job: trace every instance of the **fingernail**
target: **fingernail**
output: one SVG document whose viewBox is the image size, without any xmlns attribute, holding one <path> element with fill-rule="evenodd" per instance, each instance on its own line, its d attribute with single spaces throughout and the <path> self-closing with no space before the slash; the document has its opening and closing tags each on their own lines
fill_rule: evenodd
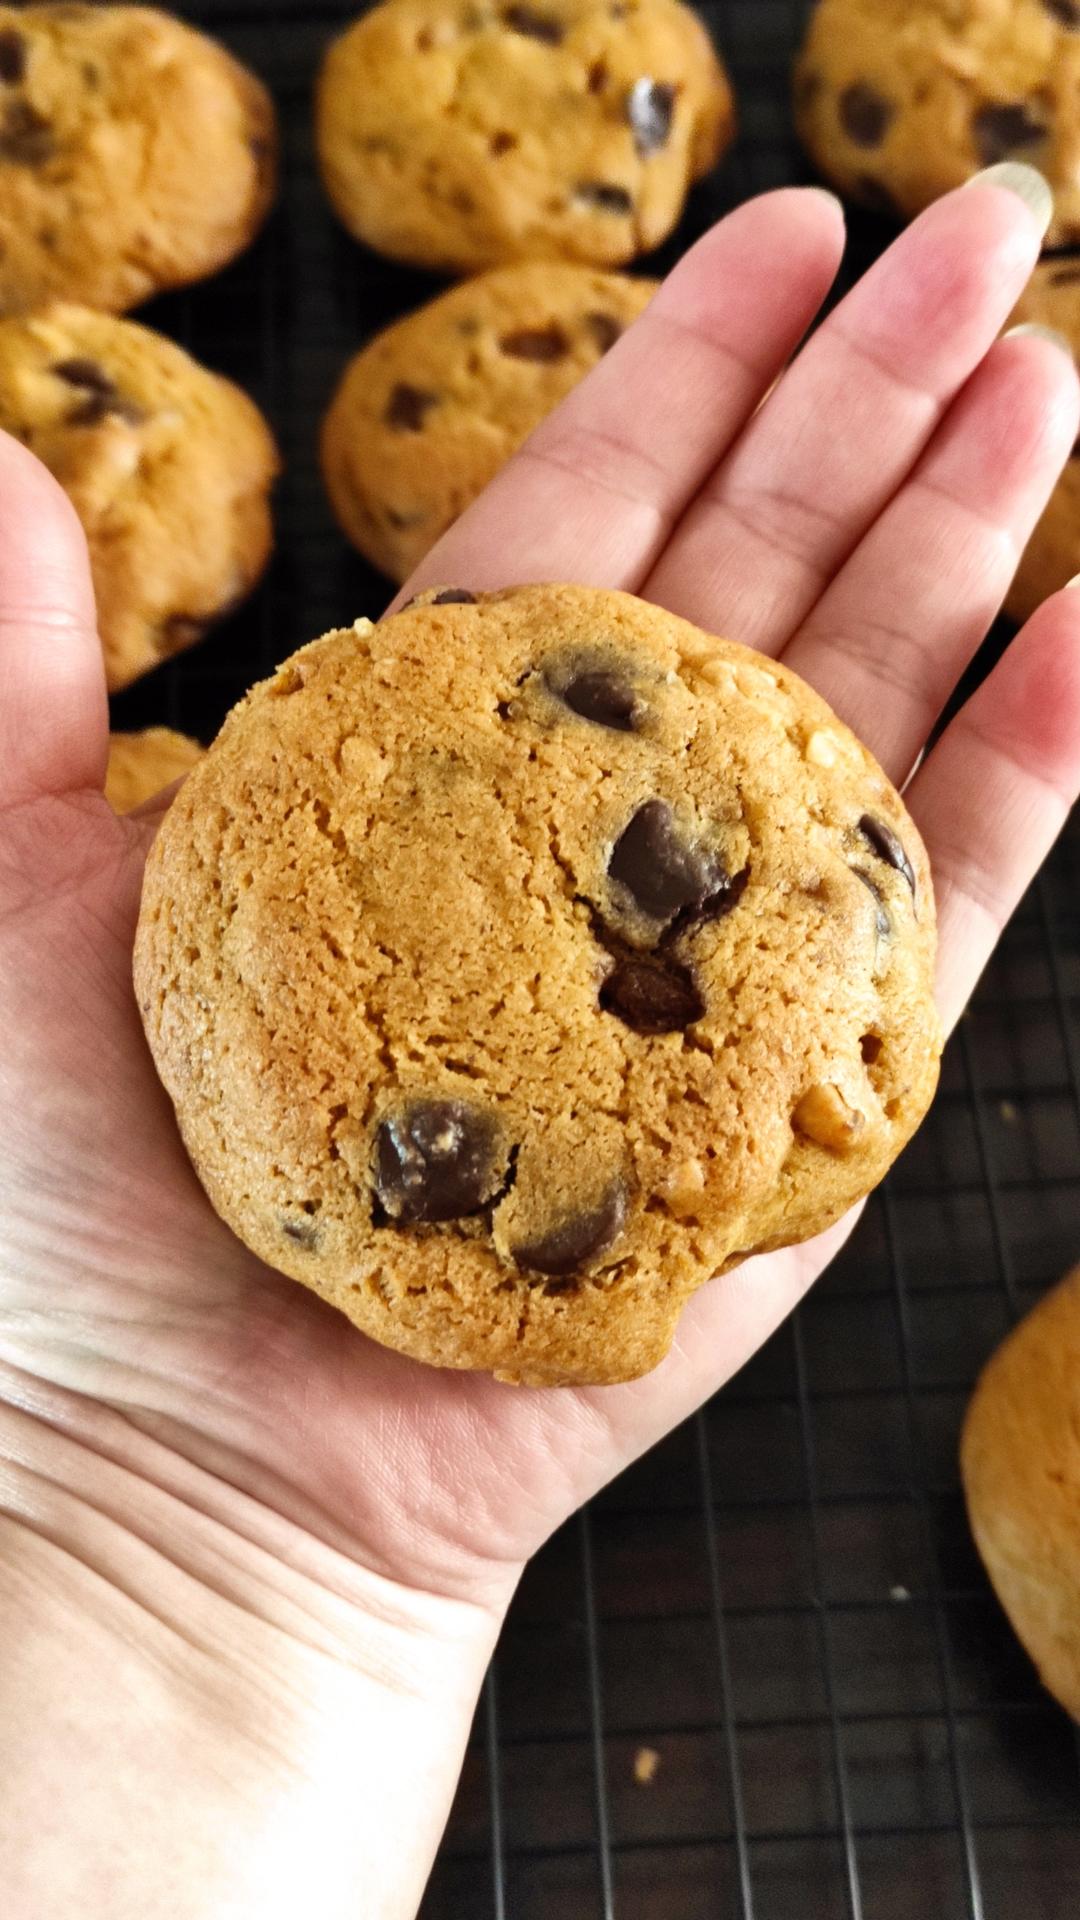
<svg viewBox="0 0 1080 1920">
<path fill-rule="evenodd" d="M 1073 344 L 1067 336 L 1058 329 L 1036 322 L 1026 322 L 1015 326 L 1007 330 L 1003 337 L 1008 338 L 1031 336 L 1046 340 L 1075 360 L 1076 352 Z"/>
<path fill-rule="evenodd" d="M 846 216 L 843 203 L 837 194 L 826 188 L 818 185 L 813 184 L 806 187 L 805 191 L 817 195 L 828 203 L 840 213 L 842 219 Z"/>
<path fill-rule="evenodd" d="M 972 186 L 987 184 L 999 186 L 1014 193 L 1025 203 L 1039 228 L 1040 234 L 1045 235 L 1053 218 L 1054 202 L 1052 190 L 1044 175 L 1035 168 L 1025 163 L 1014 161 L 1004 161 L 983 170 L 972 177 L 965 185 Z"/>
<path fill-rule="evenodd" d="M 1080 572 L 1065 583 L 1065 590 L 1074 589 L 1080 587 Z"/>
</svg>

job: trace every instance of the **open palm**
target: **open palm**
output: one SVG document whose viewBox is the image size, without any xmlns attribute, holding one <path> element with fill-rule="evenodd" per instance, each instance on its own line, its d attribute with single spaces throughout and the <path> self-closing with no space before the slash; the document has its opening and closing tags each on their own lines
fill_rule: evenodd
<svg viewBox="0 0 1080 1920">
<path fill-rule="evenodd" d="M 29 455 L 9 441 L 0 448 L 0 1107 L 0 1401 L 73 1430 L 101 1408 L 100 1445 L 121 1451 L 134 1433 L 272 1510 L 283 1522 L 406 1586 L 468 1596 L 520 1564 L 573 1507 L 722 1383 L 787 1313 L 843 1235 L 751 1263 L 701 1292 L 685 1316 L 673 1354 L 651 1378 L 626 1387 L 539 1393 L 427 1370 L 372 1345 L 311 1296 L 259 1265 L 216 1218 L 190 1170 L 141 1034 L 129 978 L 142 868 L 157 816 L 116 820 L 101 797 L 107 721 L 85 554 L 68 505 Z M 1020 549 L 1077 434 L 1076 377 L 1059 347 L 1031 333 L 995 340 L 1038 254 L 1039 228 L 1021 197 L 984 182 L 942 200 L 907 232 L 783 372 L 828 289 L 843 245 L 838 206 L 815 192 L 784 190 L 739 209 L 687 256 L 642 318 L 437 548 L 406 592 L 433 581 L 477 589 L 546 578 L 629 588 L 708 628 L 781 656 L 832 703 L 901 784 L 916 766 L 935 718 L 998 608 Z M 907 794 L 935 867 L 941 927 L 940 1003 L 953 1023 L 1013 905 L 1058 831 L 1080 780 L 1080 593 L 1044 605 L 912 779 Z"/>
</svg>

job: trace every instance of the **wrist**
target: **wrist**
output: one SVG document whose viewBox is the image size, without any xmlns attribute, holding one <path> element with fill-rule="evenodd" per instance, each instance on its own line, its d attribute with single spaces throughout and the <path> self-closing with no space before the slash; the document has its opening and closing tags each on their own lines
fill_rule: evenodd
<svg viewBox="0 0 1080 1920">
<path fill-rule="evenodd" d="M 250 1914 L 266 1920 L 309 1909 L 326 1919 L 406 1920 L 414 1913 L 448 1811 L 477 1695 L 514 1580 L 482 1602 L 417 1590 L 374 1572 L 135 1428 L 120 1414 L 8 1372 L 1 1400 L 0 1641 L 10 1651 L 0 1679 L 0 1716 L 15 1735 L 6 1745 L 5 1827 L 0 1848 L 13 1873 L 12 1918 L 77 1908 L 91 1920 Z M 66 1807 L 62 1836 L 48 1817 L 58 1797 Z"/>
</svg>

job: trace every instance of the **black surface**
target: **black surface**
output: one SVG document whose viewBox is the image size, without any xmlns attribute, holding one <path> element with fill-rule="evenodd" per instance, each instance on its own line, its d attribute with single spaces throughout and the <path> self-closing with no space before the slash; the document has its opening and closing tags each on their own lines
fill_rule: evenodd
<svg viewBox="0 0 1080 1920">
<path fill-rule="evenodd" d="M 472 1742 L 457 1806 L 424 1908 L 431 1920 L 1020 1920 L 1072 1920 L 1080 1907 L 1080 1784 L 1074 1731 L 1039 1689 L 992 1596 L 970 1543 L 957 1483 L 957 1426 L 978 1367 L 1016 1315 L 1080 1255 L 1080 837 L 1072 826 L 1011 929 L 949 1054 L 937 1107 L 844 1253 L 797 1316 L 706 1411 L 627 1474 L 537 1558 L 514 1606 Z M 432 293 L 438 282 L 366 255 L 338 231 L 318 189 L 311 156 L 310 91 L 320 49 L 351 12 L 344 6 L 208 1 L 184 13 L 216 31 L 272 85 L 286 129 L 283 200 L 259 245 L 218 280 L 147 309 L 143 316 L 252 389 L 274 422 L 288 463 L 278 498 L 279 552 L 263 592 L 208 643 L 115 701 L 117 725 L 168 721 L 208 738 L 248 682 L 325 628 L 378 610 L 388 591 L 338 537 L 322 496 L 315 453 L 318 422 L 343 361 L 374 330 Z M 677 238 L 648 269 L 666 264 L 720 212 L 754 191 L 807 175 L 791 133 L 786 78 L 804 7 L 784 0 L 719 0 L 705 10 L 737 84 L 742 136 L 714 179 L 695 193 Z M 863 262 L 890 236 L 886 224 L 855 218 L 851 258 Z M 632 1763 L 642 1745 L 660 1755 L 652 1785 L 636 1785 Z"/>
</svg>

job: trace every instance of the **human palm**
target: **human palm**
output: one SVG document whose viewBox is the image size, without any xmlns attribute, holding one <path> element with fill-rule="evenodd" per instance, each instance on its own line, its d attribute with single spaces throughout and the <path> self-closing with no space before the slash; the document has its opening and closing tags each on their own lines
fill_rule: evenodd
<svg viewBox="0 0 1080 1920">
<path fill-rule="evenodd" d="M 365 1340 L 327 1307 L 258 1263 L 215 1217 L 189 1166 L 140 1031 L 129 975 L 142 866 L 160 814 L 116 820 L 100 795 L 108 725 L 84 549 L 68 505 L 29 455 L 9 441 L 0 448 L 0 1113 L 0 1399 L 60 1424 L 113 1419 L 273 1511 L 289 1526 L 416 1590 L 470 1596 L 496 1589 L 576 1505 L 724 1381 L 783 1317 L 844 1235 L 844 1226 L 804 1249 L 754 1260 L 701 1292 L 685 1314 L 672 1355 L 650 1378 L 622 1388 L 534 1391 L 422 1368 Z M 1058 347 L 1030 333 L 995 339 L 1038 253 L 1039 226 L 1018 194 L 985 183 L 942 200 L 905 234 L 783 372 L 830 285 L 843 243 L 839 208 L 826 196 L 789 189 L 741 208 L 685 259 L 639 322 L 436 549 L 413 582 L 481 587 L 562 578 L 631 589 L 705 626 L 782 657 L 828 699 L 900 784 L 909 779 L 935 719 L 999 605 L 1019 551 L 1077 434 L 1076 376 Z M 954 1022 L 1007 916 L 1054 837 L 1080 782 L 1080 594 L 1062 593 L 1041 609 L 912 778 L 906 793 L 935 867 L 941 932 L 940 1005 Z"/>
</svg>

